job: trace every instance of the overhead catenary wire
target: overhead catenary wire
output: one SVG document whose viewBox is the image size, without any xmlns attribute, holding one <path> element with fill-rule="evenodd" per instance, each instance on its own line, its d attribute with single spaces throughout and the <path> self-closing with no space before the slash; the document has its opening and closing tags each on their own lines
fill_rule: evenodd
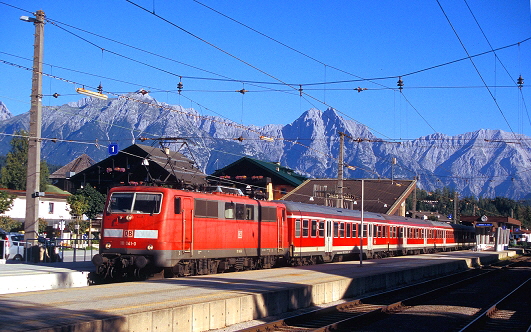
<svg viewBox="0 0 531 332">
<path fill-rule="evenodd" d="M 426 118 L 423 116 L 422 115 L 417 108 L 413 107 L 419 116 L 421 116 L 422 120 L 425 121 L 433 130 L 433 126 L 427 122 Z M 318 100 L 318 99 L 311 96 L 310 97 L 330 107 L 333 107 L 323 102 Z M 336 109 L 336 111 L 350 118 L 350 116 L 341 111 Z M 383 136 L 387 136 L 383 134 L 371 128 L 371 130 L 372 130 L 378 133 Z M 408 101 L 409 104 L 412 104 L 410 103 L 412 102 Z M 127 1 L 130 2 L 132 1 Z M 103 52 L 103 47 L 102 50 Z M 354 121 L 356 121 L 355 119 Z"/>
<path fill-rule="evenodd" d="M 498 102 L 491 91 L 473 60 L 470 55 L 467 49 L 456 30 L 453 25 L 450 19 L 444 10 L 439 0 L 436 0 L 442 12 L 461 45 L 471 62 L 478 75 L 485 86 L 487 90 L 507 125 L 516 138 L 516 135 L 503 111 L 500 106 Z"/>
<path fill-rule="evenodd" d="M 171 107 L 167 107 L 152 103 L 139 100 L 125 96 L 121 96 L 117 95 L 117 97 L 121 97 L 136 102 L 142 103 L 147 105 L 165 109 L 172 111 L 179 111 Z M 280 139 L 295 144 L 300 145 L 306 148 L 314 151 L 318 153 L 323 153 L 323 152 L 312 148 L 300 142 L 300 137 L 292 141 L 288 139 Z M 62 80 L 68 83 L 80 85 L 81 83 L 76 82 L 65 79 L 52 75 L 42 73 L 43 75 Z M 186 115 L 194 116 L 200 118 L 204 118 L 208 120 L 214 120 L 210 117 L 201 116 L 182 111 L 179 112 Z M 16 65 L 21 68 L 28 70 L 33 70 L 30 68 L 25 68 L 24 66 Z M 248 129 L 244 126 L 239 125 L 235 124 L 240 127 L 240 129 Z M 330 158 L 334 158 L 336 157 L 327 154 L 323 154 Z M 372 140 L 367 139 L 363 139 L 359 142 L 366 141 L 368 142 Z M 443 176 L 430 174 L 430 176 L 441 177 L 445 177 Z M 219 123 L 228 124 L 233 124 L 222 121 Z M 374 140 L 374 142 L 382 142 L 382 140 Z M 256 134 L 261 132 L 255 130 Z M 112 95 L 113 93 L 108 92 Z M 93 143 L 87 143 L 90 144 L 95 144 Z M 71 140 L 66 140 L 72 142 Z M 53 138 L 49 140 L 53 140 Z"/>
</svg>

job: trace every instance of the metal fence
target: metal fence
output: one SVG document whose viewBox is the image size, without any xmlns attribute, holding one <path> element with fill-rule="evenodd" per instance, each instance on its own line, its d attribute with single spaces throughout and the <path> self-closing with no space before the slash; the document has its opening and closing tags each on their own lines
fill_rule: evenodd
<svg viewBox="0 0 531 332">
<path fill-rule="evenodd" d="M 63 239 L 59 238 L 48 239 L 40 238 L 27 241 L 0 240 L 0 258 L 10 261 L 14 260 L 18 261 L 35 263 L 38 262 L 76 262 L 91 261 L 92 257 L 98 253 L 99 244 L 99 240 L 95 239 L 87 239 L 81 238 L 75 239 L 67 238 Z"/>
</svg>

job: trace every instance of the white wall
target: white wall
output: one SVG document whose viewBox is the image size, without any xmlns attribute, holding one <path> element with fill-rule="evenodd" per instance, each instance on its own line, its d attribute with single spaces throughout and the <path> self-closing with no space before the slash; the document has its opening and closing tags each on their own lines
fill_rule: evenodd
<svg viewBox="0 0 531 332">
<path fill-rule="evenodd" d="M 39 212 L 38 216 L 44 220 L 51 219 L 71 219 L 70 211 L 70 207 L 65 198 L 49 198 L 45 197 L 39 197 Z M 10 217 L 15 218 L 24 219 L 26 214 L 26 200 L 25 196 L 17 196 L 14 201 L 11 209 L 2 214 Z M 50 212 L 50 203 L 54 204 L 53 205 L 53 212 Z"/>
</svg>

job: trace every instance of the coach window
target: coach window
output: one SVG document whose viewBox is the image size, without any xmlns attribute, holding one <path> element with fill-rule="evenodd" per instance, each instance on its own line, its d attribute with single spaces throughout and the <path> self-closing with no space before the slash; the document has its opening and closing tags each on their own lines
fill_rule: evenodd
<svg viewBox="0 0 531 332">
<path fill-rule="evenodd" d="M 301 221 L 300 219 L 296 219 L 295 224 L 295 237 L 300 237 L 301 233 Z"/>
<path fill-rule="evenodd" d="M 302 233 L 303 237 L 308 237 L 309 233 L 309 220 L 305 219 L 303 220 Z"/>
<path fill-rule="evenodd" d="M 334 236 L 336 239 L 339 235 L 339 224 L 338 222 L 334 222 Z"/>
<path fill-rule="evenodd" d="M 345 223 L 343 222 L 340 223 L 339 237 L 344 238 L 345 236 Z"/>
<path fill-rule="evenodd" d="M 317 221 L 315 220 L 311 220 L 311 235 L 312 237 L 316 237 L 317 235 Z"/>
<path fill-rule="evenodd" d="M 320 221 L 319 224 L 319 237 L 324 237 L 325 231 L 325 223 L 324 221 Z"/>
<path fill-rule="evenodd" d="M 362 237 L 366 238 L 367 237 L 368 225 L 364 224 L 363 227 Z"/>
<path fill-rule="evenodd" d="M 346 237 L 349 238 L 351 237 L 351 229 L 352 223 L 348 222 L 350 223 L 347 223 L 346 228 Z"/>
<path fill-rule="evenodd" d="M 175 197 L 174 202 L 174 214 L 180 214 L 181 212 L 181 198 L 179 197 Z"/>
<path fill-rule="evenodd" d="M 383 226 L 383 237 L 386 238 L 388 237 L 388 226 Z"/>
<path fill-rule="evenodd" d="M 357 232 L 357 224 L 353 224 L 352 227 L 352 237 L 354 238 L 358 237 Z"/>
<path fill-rule="evenodd" d="M 225 205 L 225 218 L 228 219 L 234 219 L 235 217 L 235 204 L 231 202 L 226 202 Z"/>
</svg>

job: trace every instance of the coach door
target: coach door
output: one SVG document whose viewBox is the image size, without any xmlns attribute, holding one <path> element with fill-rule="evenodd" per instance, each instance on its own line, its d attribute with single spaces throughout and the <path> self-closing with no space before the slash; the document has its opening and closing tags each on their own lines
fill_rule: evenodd
<svg viewBox="0 0 531 332">
<path fill-rule="evenodd" d="M 194 202 L 192 198 L 188 197 L 181 197 L 182 223 L 182 238 L 183 248 L 184 252 L 193 252 L 193 224 Z"/>
<path fill-rule="evenodd" d="M 331 220 L 327 220 L 325 223 L 326 227 L 325 228 L 325 252 L 328 253 L 332 253 L 333 247 L 333 223 Z"/>
</svg>

